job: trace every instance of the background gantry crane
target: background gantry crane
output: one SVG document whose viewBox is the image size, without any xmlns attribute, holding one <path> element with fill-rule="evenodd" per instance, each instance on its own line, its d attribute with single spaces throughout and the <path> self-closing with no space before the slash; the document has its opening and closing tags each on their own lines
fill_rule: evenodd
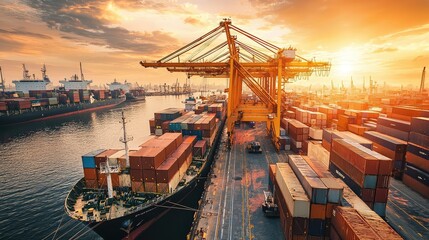
<svg viewBox="0 0 429 240">
<path fill-rule="evenodd" d="M 278 147 L 278 138 L 280 134 L 280 121 L 282 117 L 282 98 L 285 93 L 285 84 L 295 78 L 306 78 L 314 72 L 320 76 L 327 76 L 330 70 L 330 63 L 306 59 L 297 55 L 294 48 L 280 48 L 233 25 L 230 19 L 224 19 L 217 27 L 183 47 L 155 62 L 140 61 L 141 66 L 155 68 L 164 67 L 171 72 L 183 72 L 190 76 L 199 76 L 207 78 L 229 78 L 227 119 L 227 130 L 231 140 L 234 127 L 234 122 L 238 120 L 247 121 L 265 121 L 274 143 Z M 258 104 L 242 102 L 242 88 L 243 82 L 259 98 Z"/>
</svg>

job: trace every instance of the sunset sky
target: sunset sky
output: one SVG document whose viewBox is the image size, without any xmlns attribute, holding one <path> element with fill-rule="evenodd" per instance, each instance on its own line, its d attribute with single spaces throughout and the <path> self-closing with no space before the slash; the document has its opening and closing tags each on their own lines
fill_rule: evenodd
<svg viewBox="0 0 429 240">
<path fill-rule="evenodd" d="M 93 80 L 95 85 L 112 82 L 114 78 L 140 84 L 172 82 L 177 78 L 183 82 L 185 78 L 184 74 L 173 74 L 164 69 L 145 69 L 138 64 L 140 60 L 155 61 L 181 47 L 217 26 L 223 18 L 230 17 L 233 24 L 280 47 L 292 46 L 298 49 L 298 54 L 309 59 L 314 58 L 333 62 L 330 76 L 322 79 L 329 85 L 331 79 L 338 83 L 344 80 L 347 85 L 352 76 L 357 85 L 364 77 L 368 80 L 370 76 L 379 83 L 413 85 L 419 85 L 422 67 L 429 66 L 429 1 L 425 0 L 389 1 L 385 0 L 363 1 L 319 0 L 280 0 L 190 0 L 186 1 L 176 0 L 163 1 L 151 0 L 119 0 L 115 1 L 91 0 L 86 1 L 58 0 L 1 0 L 0 5 L 0 64 L 7 84 L 22 77 L 21 64 L 25 63 L 30 73 L 40 77 L 40 67 L 45 63 L 51 80 L 56 84 L 61 80 L 79 72 L 79 62 L 83 63 L 85 78 Z M 308 82 L 320 82 L 311 77 Z M 202 80 L 195 78 L 194 83 Z"/>
</svg>

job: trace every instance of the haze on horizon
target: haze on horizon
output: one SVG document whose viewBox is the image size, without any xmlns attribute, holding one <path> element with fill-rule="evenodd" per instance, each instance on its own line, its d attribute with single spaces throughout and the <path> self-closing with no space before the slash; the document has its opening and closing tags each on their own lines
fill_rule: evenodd
<svg viewBox="0 0 429 240">
<path fill-rule="evenodd" d="M 356 84 L 370 77 L 380 83 L 384 81 L 393 85 L 419 85 L 423 66 L 429 66 L 429 1 L 423 0 L 396 1 L 378 0 L 373 1 L 305 0 L 190 0 L 186 1 L 176 0 L 163 1 L 153 0 L 86 0 L 79 1 L 59 0 L 3 0 L 0 4 L 0 64 L 7 85 L 23 76 L 21 67 L 24 62 L 30 72 L 40 78 L 40 67 L 46 64 L 50 79 L 57 86 L 58 81 L 79 73 L 79 62 L 83 63 L 85 78 L 93 80 L 96 86 L 111 82 L 115 79 L 139 84 L 173 82 L 177 79 L 183 83 L 186 75 L 169 73 L 166 69 L 145 69 L 138 64 L 140 60 L 155 61 L 181 47 L 217 26 L 223 18 L 231 18 L 233 24 L 280 47 L 294 47 L 298 49 L 298 54 L 309 59 L 326 60 L 332 63 L 330 76 L 319 81 L 317 77 L 310 77 L 309 84 L 329 84 L 331 79 L 337 84 L 343 80 L 347 82 L 353 77 Z M 226 81 L 209 79 L 211 83 Z"/>
</svg>

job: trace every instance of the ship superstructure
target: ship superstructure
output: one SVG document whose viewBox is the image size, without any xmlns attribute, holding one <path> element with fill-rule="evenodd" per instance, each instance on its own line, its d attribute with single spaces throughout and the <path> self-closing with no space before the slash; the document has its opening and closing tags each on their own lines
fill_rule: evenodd
<svg viewBox="0 0 429 240">
<path fill-rule="evenodd" d="M 64 80 L 58 81 L 62 84 L 63 84 L 65 90 L 89 90 L 92 80 L 85 80 L 84 75 L 82 69 L 82 65 L 80 62 L 80 76 L 81 74 L 80 80 L 77 74 L 76 74 L 71 77 L 70 80 Z"/>
<path fill-rule="evenodd" d="M 23 73 L 22 71 L 23 77 L 21 80 L 14 80 L 13 82 L 15 85 L 16 91 L 20 91 L 24 93 L 24 94 L 28 94 L 30 90 L 49 90 L 53 89 L 51 81 L 49 79 L 48 75 L 46 75 L 46 68 L 45 64 L 41 69 L 42 75 L 42 79 L 36 79 L 35 75 L 31 76 L 26 68 L 25 64 L 23 64 L 22 67 Z"/>
</svg>

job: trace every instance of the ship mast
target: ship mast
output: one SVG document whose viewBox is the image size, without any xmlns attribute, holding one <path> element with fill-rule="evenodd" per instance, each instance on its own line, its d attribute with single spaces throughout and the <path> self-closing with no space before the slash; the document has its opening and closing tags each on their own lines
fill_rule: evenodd
<svg viewBox="0 0 429 240">
<path fill-rule="evenodd" d="M 22 64 L 23 68 L 23 79 L 25 80 L 29 80 L 30 78 L 30 76 L 28 74 L 29 71 L 26 69 L 25 64 Z"/>
<path fill-rule="evenodd" d="M 4 78 L 3 80 L 2 70 L 0 66 L 0 70 L 1 84 L 0 86 L 2 89 L 3 94 L 5 91 Z"/>
<path fill-rule="evenodd" d="M 123 137 L 120 138 L 120 140 L 123 144 L 124 142 L 125 148 L 126 166 L 128 168 L 130 167 L 129 156 L 128 142 L 133 140 L 133 137 L 131 136 L 127 136 L 126 131 L 126 119 L 124 115 L 124 113 L 122 110 L 122 121 L 119 122 L 122 123 L 123 127 Z"/>
<path fill-rule="evenodd" d="M 425 73 L 426 67 L 424 67 L 422 72 L 421 81 L 420 88 L 420 92 L 421 94 L 424 90 L 425 86 Z"/>
<path fill-rule="evenodd" d="M 81 80 L 84 81 L 84 77 L 82 69 L 82 65 L 80 61 L 80 70 L 81 76 Z"/>
</svg>

